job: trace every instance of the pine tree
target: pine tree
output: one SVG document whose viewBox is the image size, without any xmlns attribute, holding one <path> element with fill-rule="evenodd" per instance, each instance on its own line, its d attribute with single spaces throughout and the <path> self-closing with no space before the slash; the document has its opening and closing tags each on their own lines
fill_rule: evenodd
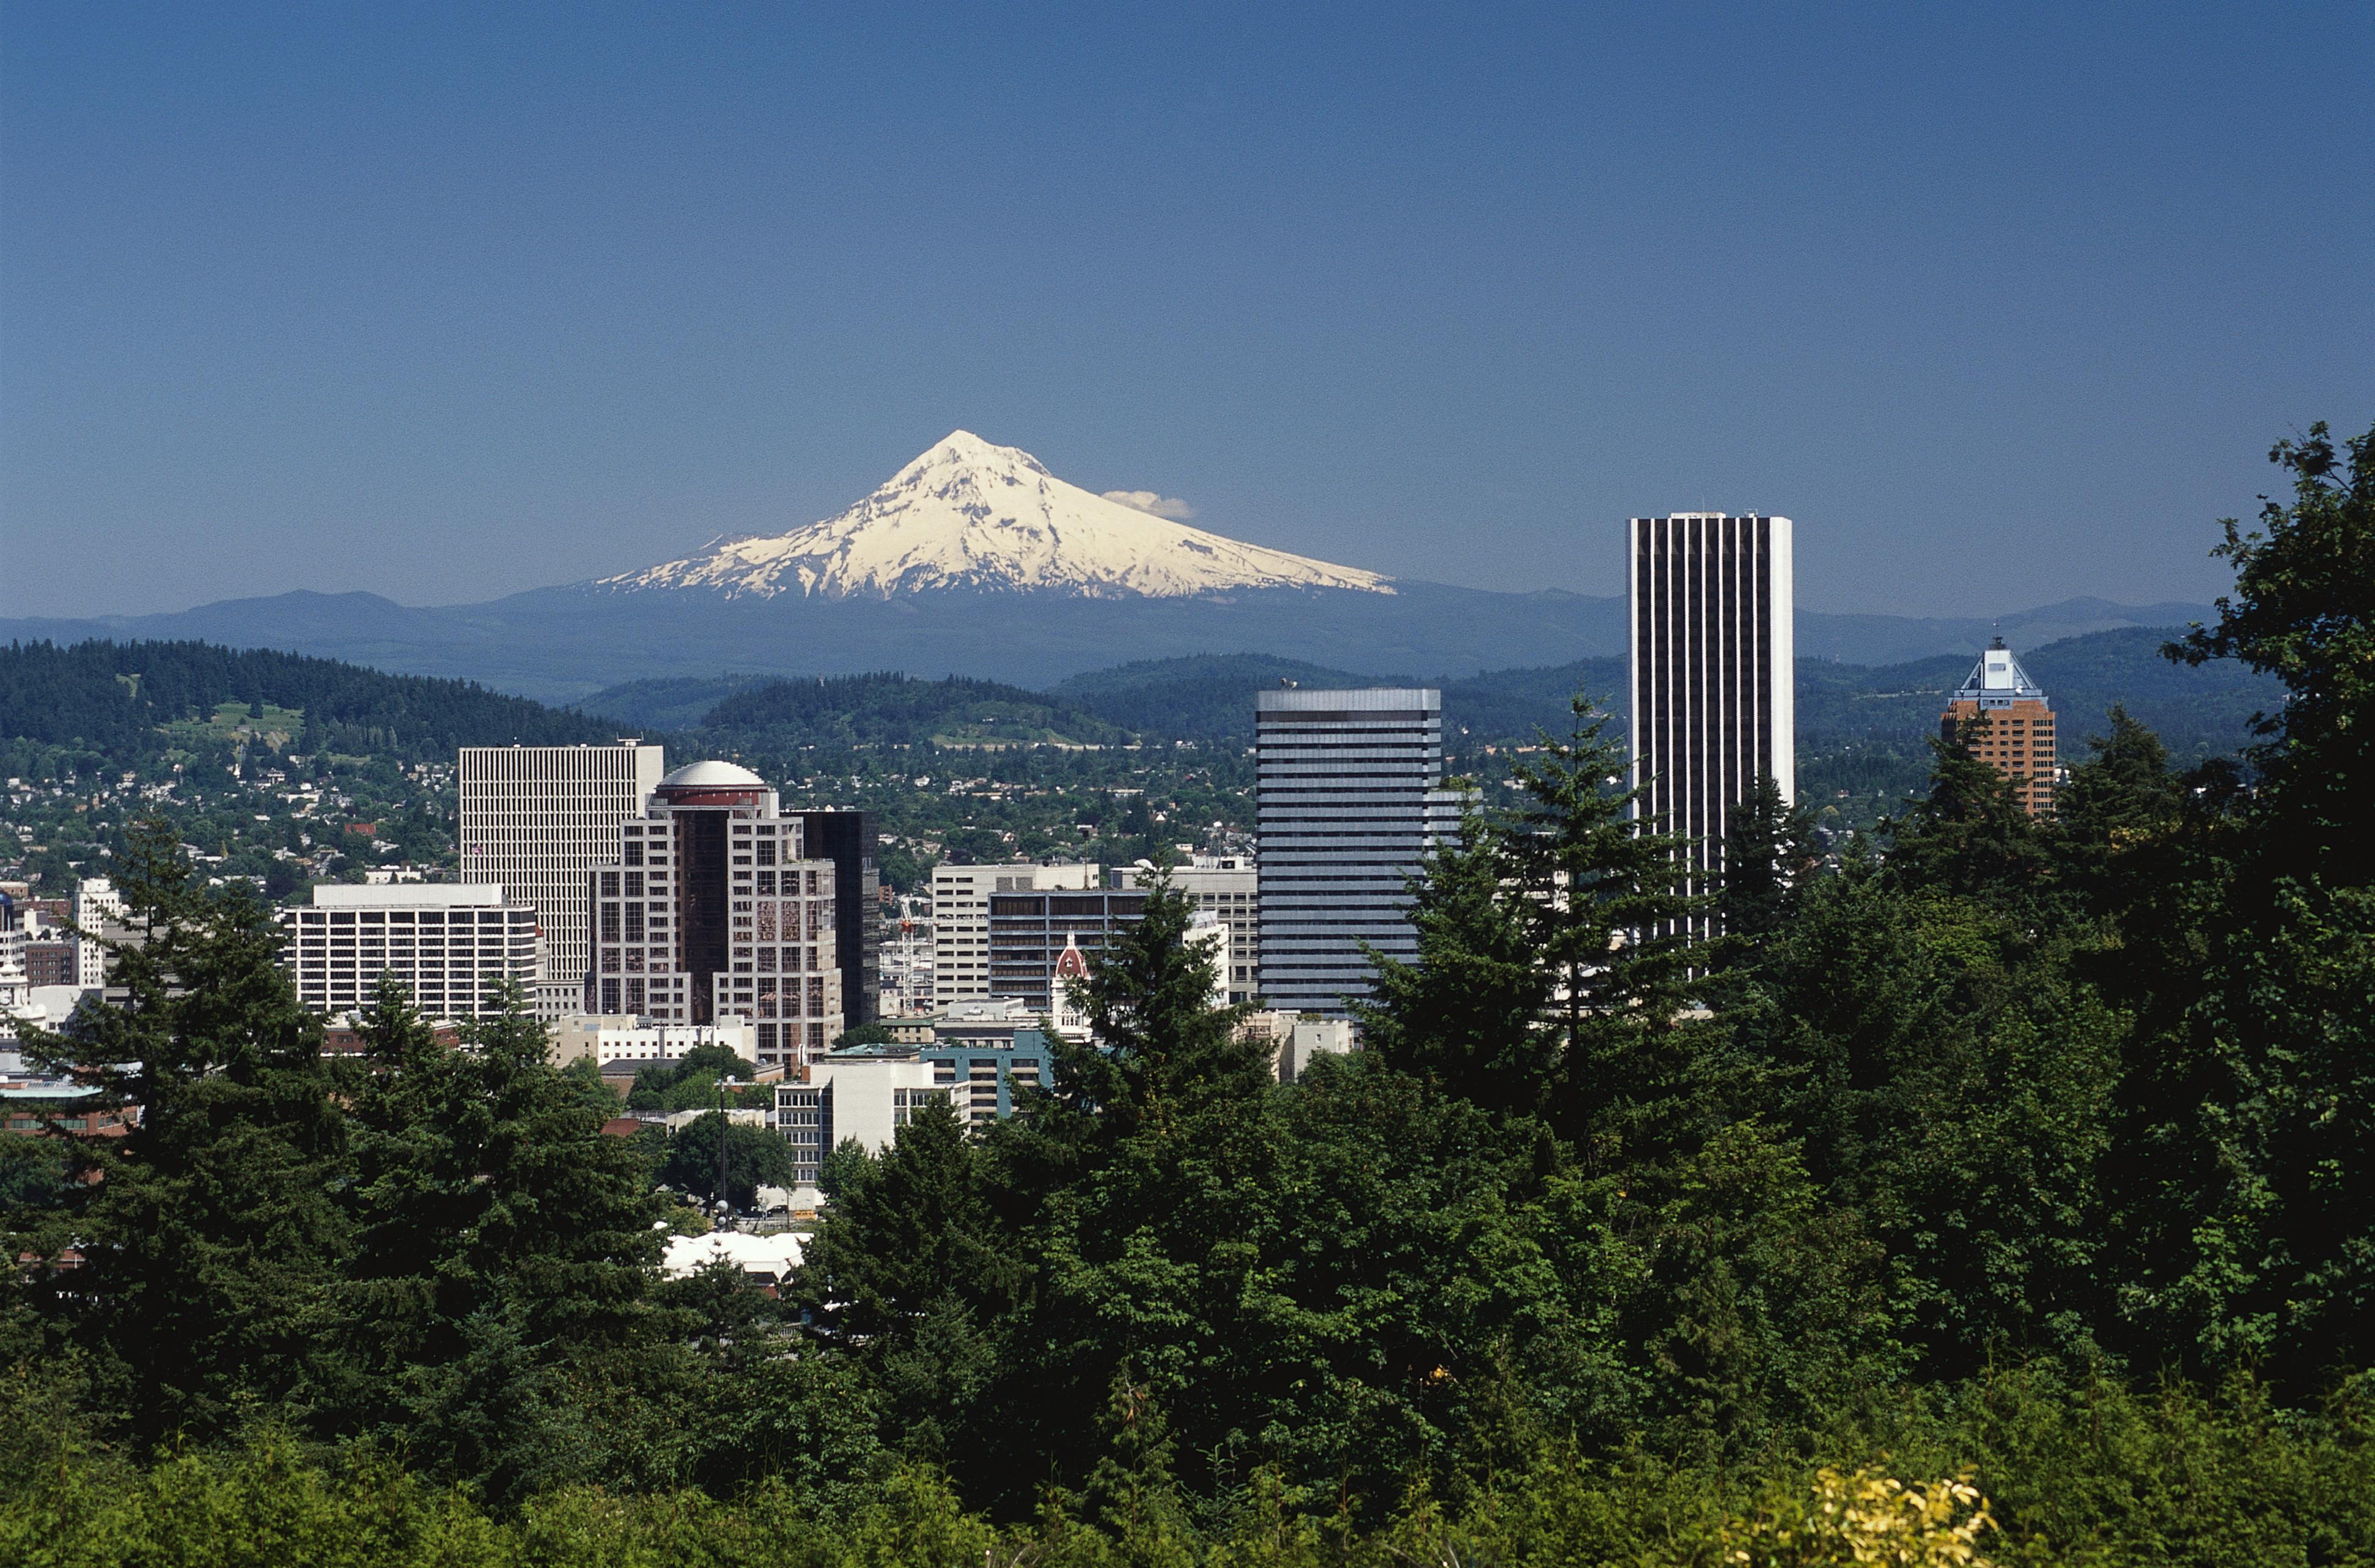
<svg viewBox="0 0 2375 1568">
<path fill-rule="evenodd" d="M 1242 1024 L 1252 1005 L 1213 1007 L 1216 955 L 1213 937 L 1192 929 L 1193 906 L 1170 886 L 1167 871 L 1159 871 L 1150 886 L 1141 919 L 1127 927 L 1074 987 L 1074 1001 L 1089 1021 L 1093 1046 L 1052 1039 L 1058 1104 L 1075 1114 L 1091 1114 L 1109 1136 L 1128 1136 L 1167 1102 L 1209 1091 L 1239 1095 L 1258 1094 L 1270 1080 L 1264 1050 L 1242 1038 Z"/>
<path fill-rule="evenodd" d="M 362 1369 L 339 1424 L 346 1431 L 405 1434 L 420 1462 L 444 1476 L 475 1481 L 498 1501 L 524 1494 L 580 1458 L 563 1440 L 564 1373 L 632 1349 L 651 1327 L 643 1302 L 659 1245 L 652 1227 L 661 1212 L 638 1154 L 601 1131 L 603 1117 L 546 1058 L 547 1033 L 512 986 L 501 1016 L 466 1024 L 460 1049 L 443 1044 L 394 984 L 384 984 L 366 1030 L 372 1070 L 356 1095 L 354 1180 L 346 1193 L 359 1244 L 339 1298 L 344 1333 Z"/>
<path fill-rule="evenodd" d="M 1539 1114 L 1547 1109 L 1559 1078 L 1558 1039 L 1547 1016 L 1554 979 L 1539 962 L 1520 902 L 1512 895 L 1507 846 L 1483 815 L 1471 809 L 1464 814 L 1459 839 L 1432 845 L 1408 884 L 1412 924 L 1418 937 L 1416 961 L 1409 964 L 1367 948 L 1376 973 L 1371 999 L 1355 1005 L 1365 1052 L 1454 1097 L 1503 1114 Z"/>
<path fill-rule="evenodd" d="M 216 895 L 193 885 L 172 825 L 152 819 L 132 828 L 113 878 L 126 905 L 128 934 L 100 937 L 118 1000 L 86 1004 L 61 1034 L 33 1033 L 33 1055 L 93 1084 L 99 1106 L 122 1108 L 137 1122 L 120 1140 L 84 1139 L 81 1152 L 93 1180 L 82 1203 L 58 1211 L 67 1228 L 52 1238 L 80 1252 L 81 1267 L 45 1279 L 41 1304 L 112 1372 L 133 1436 L 145 1444 L 182 1432 L 198 1439 L 230 1431 L 246 1410 L 271 1406 L 301 1412 L 337 1374 L 317 1338 L 349 1242 L 348 1227 L 327 1195 L 344 1151 L 344 1130 L 322 1062 L 320 1023 L 301 1008 L 277 962 L 281 935 L 266 913 L 245 894 Z"/>
<path fill-rule="evenodd" d="M 1542 760 L 1515 767 L 1512 779 L 1529 799 L 1495 831 L 1528 947 L 1550 989 L 1544 1014 L 1555 1086 L 1554 1121 L 1595 1158 L 1611 1156 L 1686 1098 L 1694 1045 L 1679 1036 L 1712 958 L 1702 932 L 1715 900 L 1690 888 L 1685 839 L 1638 815 L 1645 794 L 1622 783 L 1630 764 L 1622 746 L 1606 735 L 1607 721 L 1579 694 L 1573 699 L 1574 729 L 1565 741 L 1542 737 Z"/>
<path fill-rule="evenodd" d="M 1791 909 L 1797 886 L 1822 860 L 1812 812 L 1784 801 L 1777 779 L 1761 772 L 1748 797 L 1728 812 L 1718 908 L 1721 929 L 1736 947 L 1755 947 L 1781 925 Z"/>
<path fill-rule="evenodd" d="M 1882 824 L 1886 847 L 1885 867 L 1893 887 L 1931 890 L 1982 899 L 2002 911 L 2031 921 L 2039 917 L 2050 896 L 2052 866 L 2041 832 L 2015 795 L 2013 784 L 1980 755 L 1993 723 L 1983 711 L 1956 725 L 1952 741 L 1932 738 L 1932 770 L 1930 790 L 1903 817 Z"/>
</svg>

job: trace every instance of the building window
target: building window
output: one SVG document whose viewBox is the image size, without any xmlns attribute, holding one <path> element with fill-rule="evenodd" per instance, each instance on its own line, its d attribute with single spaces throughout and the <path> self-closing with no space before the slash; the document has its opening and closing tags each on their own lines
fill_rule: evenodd
<svg viewBox="0 0 2375 1568">
<path fill-rule="evenodd" d="M 824 988 L 822 978 L 811 976 L 807 983 L 807 1015 L 812 1017 L 821 1016 L 825 1013 Z"/>
<path fill-rule="evenodd" d="M 620 949 L 607 947 L 601 949 L 601 968 L 604 973 L 616 973 L 620 972 L 621 965 Z"/>
<path fill-rule="evenodd" d="M 602 1010 L 605 1014 L 615 1015 L 620 1011 L 620 981 L 613 979 L 605 979 L 600 984 Z"/>
</svg>

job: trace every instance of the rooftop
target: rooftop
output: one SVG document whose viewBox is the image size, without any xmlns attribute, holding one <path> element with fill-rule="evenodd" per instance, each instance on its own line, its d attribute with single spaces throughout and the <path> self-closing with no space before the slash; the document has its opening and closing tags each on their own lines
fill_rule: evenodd
<svg viewBox="0 0 2375 1568">
<path fill-rule="evenodd" d="M 738 765 L 716 760 L 710 760 L 686 765 L 668 773 L 659 782 L 662 789 L 673 788 L 765 787 L 763 779 L 753 772 Z"/>
</svg>

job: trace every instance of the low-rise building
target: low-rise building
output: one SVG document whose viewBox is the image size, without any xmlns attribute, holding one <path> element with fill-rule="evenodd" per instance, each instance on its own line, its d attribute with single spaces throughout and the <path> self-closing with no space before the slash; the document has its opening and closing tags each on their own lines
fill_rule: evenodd
<svg viewBox="0 0 2375 1568">
<path fill-rule="evenodd" d="M 283 963 L 291 973 L 301 1005 L 319 1014 L 351 1013 L 372 1006 L 382 976 L 402 982 L 418 1011 L 433 1018 L 487 1017 L 501 1013 L 503 986 L 533 984 L 540 960 L 537 911 L 505 898 L 502 888 L 486 884 L 408 884 L 382 886 L 317 885 L 312 890 L 313 907 L 280 911 Z"/>
<path fill-rule="evenodd" d="M 962 1121 L 979 1126 L 1012 1114 L 1023 1092 L 1046 1084 L 1053 1075 L 1047 1038 L 1034 1028 L 1010 1035 L 1006 1044 L 956 1042 L 928 1045 L 874 1044 L 845 1048 L 809 1066 L 805 1081 L 783 1083 L 776 1091 L 775 1125 L 791 1147 L 797 1182 L 811 1185 L 823 1155 L 849 1138 L 878 1154 L 892 1143 L 898 1128 L 933 1101 L 948 1103 Z"/>
<path fill-rule="evenodd" d="M 673 1022 L 638 1015 L 576 1015 L 561 1019 L 550 1026 L 549 1061 L 558 1067 L 581 1058 L 592 1058 L 600 1068 L 623 1060 L 655 1065 L 674 1062 L 701 1045 L 722 1046 L 750 1063 L 759 1064 L 755 1027 L 750 1020 L 730 1016 L 703 1024 Z"/>
</svg>

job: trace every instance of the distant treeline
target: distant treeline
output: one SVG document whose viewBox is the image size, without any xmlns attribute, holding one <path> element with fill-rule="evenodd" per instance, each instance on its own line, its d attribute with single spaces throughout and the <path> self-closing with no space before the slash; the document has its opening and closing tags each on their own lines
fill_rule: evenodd
<svg viewBox="0 0 2375 1568">
<path fill-rule="evenodd" d="M 1018 687 L 953 676 L 931 681 L 891 671 L 861 675 L 772 680 L 764 684 L 734 684 L 738 678 L 727 678 L 719 699 L 690 728 L 746 744 L 774 748 L 920 745 L 941 737 L 983 742 L 1060 739 L 1075 743 L 1115 744 L 1128 739 L 1121 726 L 1084 708 Z M 588 703 L 628 719 L 646 713 L 681 718 L 707 681 L 644 681 L 597 694 Z"/>
<path fill-rule="evenodd" d="M 1623 722 L 1627 668 L 1621 658 L 1589 658 L 1554 666 L 1508 668 L 1458 678 L 1363 675 L 1268 655 L 1233 654 L 1140 662 L 1071 678 L 1048 690 L 1047 697 L 1081 706 L 1125 726 L 1171 737 L 1252 737 L 1255 693 L 1289 680 L 1311 690 L 1425 684 L 1442 690 L 1447 743 L 1528 740 L 1537 728 L 1562 734 L 1570 696 L 1579 690 Z M 2275 679 L 2229 665 L 2191 667 L 2171 664 L 2158 651 L 2176 631 L 2128 627 L 2056 642 L 2018 655 L 2065 718 L 2063 732 L 2074 747 L 2089 733 L 2107 732 L 2114 702 L 2156 729 L 2179 757 L 2192 759 L 2230 752 L 2247 742 L 2250 715 L 2282 701 Z M 1952 654 L 1905 664 L 1875 667 L 1801 660 L 1796 677 L 1796 726 L 1802 749 L 1846 739 L 1896 739 L 1914 746 L 1933 728 L 1945 695 L 1970 672 L 1972 656 Z"/>
<path fill-rule="evenodd" d="M 473 682 L 390 674 L 333 660 L 266 650 L 237 650 L 197 642 L 116 643 L 100 639 L 62 648 L 46 642 L 14 643 L 0 650 L 0 737 L 88 749 L 127 762 L 160 748 L 159 725 L 210 718 L 221 703 L 233 701 L 301 712 L 302 728 L 290 746 L 301 753 L 337 751 L 449 760 L 462 745 L 601 743 L 617 737 L 610 722 L 488 690 Z"/>
</svg>

